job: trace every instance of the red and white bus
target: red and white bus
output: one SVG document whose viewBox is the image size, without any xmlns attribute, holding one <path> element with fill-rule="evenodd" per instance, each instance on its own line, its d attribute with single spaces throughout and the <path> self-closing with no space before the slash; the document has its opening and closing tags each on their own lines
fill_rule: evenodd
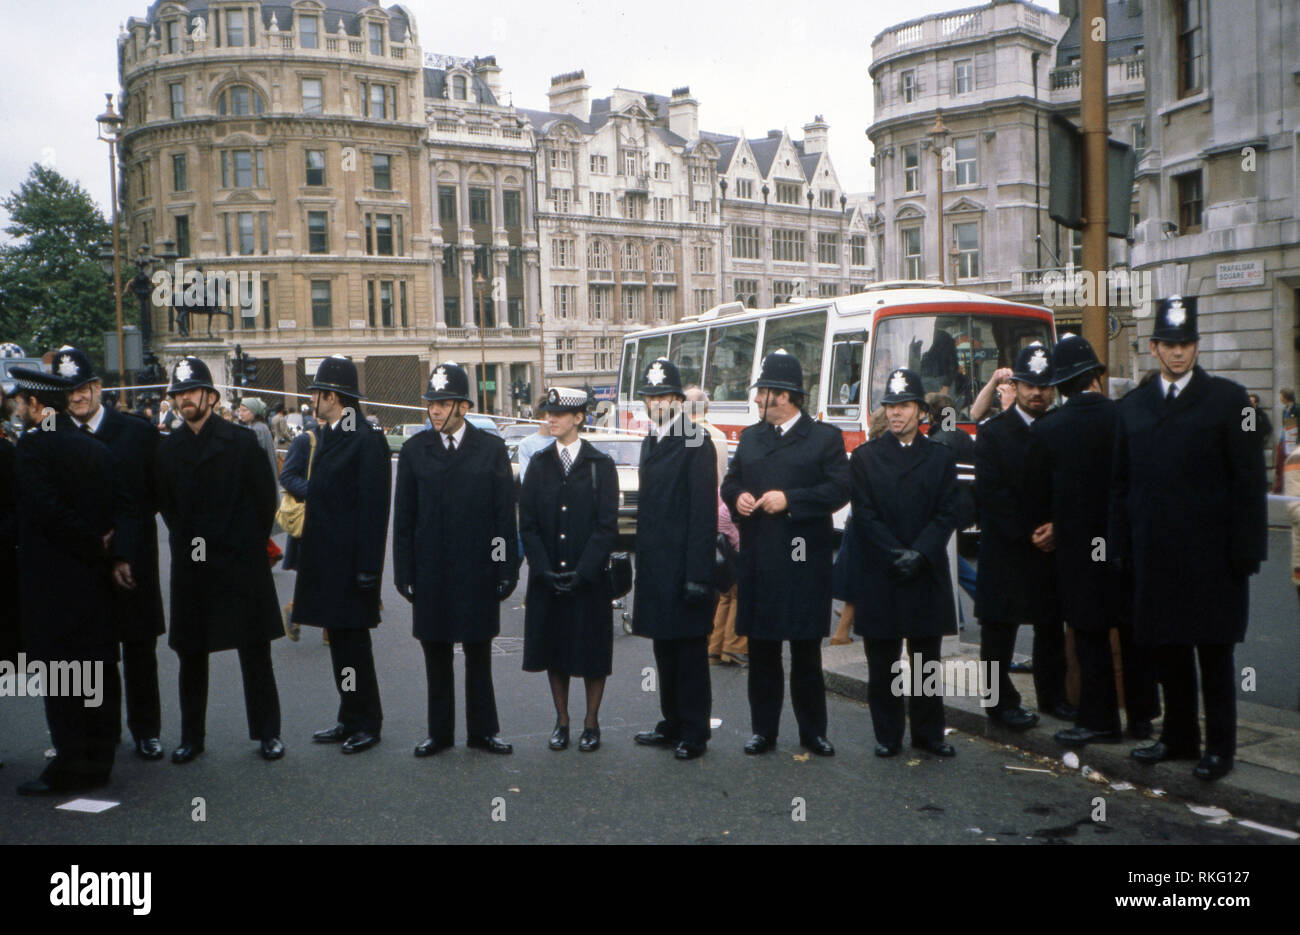
<svg viewBox="0 0 1300 935">
<path fill-rule="evenodd" d="M 948 288 L 929 281 L 881 282 L 860 293 L 756 309 L 731 302 L 671 325 L 635 331 L 625 336 L 618 387 L 617 416 L 619 428 L 643 432 L 649 427 L 645 407 L 635 393 L 642 372 L 654 358 L 666 357 L 678 365 L 684 385 L 701 385 L 710 396 L 709 421 L 735 442 L 741 430 L 759 419 L 752 386 L 765 356 L 781 348 L 797 357 L 803 368 L 808 414 L 841 427 L 848 451 L 865 441 L 870 412 L 878 407 L 891 371 L 906 366 L 920 374 L 927 392 L 942 392 L 955 400 L 959 425 L 971 432 L 970 405 L 996 368 L 1012 365 L 1020 348 L 1038 342 L 1051 348 L 1055 337 L 1053 315 L 1049 309 Z M 864 373 L 868 376 L 865 395 L 861 389 Z"/>
</svg>

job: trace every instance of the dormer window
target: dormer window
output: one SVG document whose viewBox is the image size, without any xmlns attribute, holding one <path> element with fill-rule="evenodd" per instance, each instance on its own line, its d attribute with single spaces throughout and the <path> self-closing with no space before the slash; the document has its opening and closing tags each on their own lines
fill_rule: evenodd
<svg viewBox="0 0 1300 935">
<path fill-rule="evenodd" d="M 181 21 L 176 18 L 167 22 L 166 26 L 167 34 L 167 53 L 174 54 L 181 50 Z"/>
<path fill-rule="evenodd" d="M 315 16 L 301 15 L 299 19 L 299 41 L 302 49 L 319 49 L 319 17 Z"/>
<path fill-rule="evenodd" d="M 237 116 L 260 115 L 264 114 L 264 101 L 262 97 L 256 90 L 244 85 L 234 85 L 222 91 L 218 97 L 218 116 Z"/>
<path fill-rule="evenodd" d="M 380 56 L 384 55 L 383 28 L 383 24 L 373 22 L 368 24 L 369 44 L 369 50 L 371 55 Z"/>
<path fill-rule="evenodd" d="M 456 75 L 452 77 L 452 98 L 456 100 L 467 100 L 467 81 L 465 77 L 461 75 Z"/>
<path fill-rule="evenodd" d="M 241 47 L 245 45 L 245 12 L 241 9 L 232 9 L 225 12 L 226 37 L 226 46 Z"/>
</svg>

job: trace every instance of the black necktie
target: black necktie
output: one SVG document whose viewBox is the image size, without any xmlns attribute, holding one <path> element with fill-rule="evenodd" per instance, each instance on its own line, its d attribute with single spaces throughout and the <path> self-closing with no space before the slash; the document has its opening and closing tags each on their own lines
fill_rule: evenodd
<svg viewBox="0 0 1300 935">
<path fill-rule="evenodd" d="M 1178 391 L 1177 384 L 1171 383 L 1167 395 L 1167 404 L 1172 405 L 1177 395 Z"/>
<path fill-rule="evenodd" d="M 94 432 L 88 424 L 81 424 L 79 430 L 88 435 L 92 435 L 93 437 Z"/>
<path fill-rule="evenodd" d="M 560 455 L 564 474 L 567 476 L 571 469 L 572 465 L 572 460 L 569 452 L 567 448 L 561 448 Z"/>
<path fill-rule="evenodd" d="M 446 435 L 446 444 L 448 453 L 450 454 L 455 452 L 455 440 L 453 435 Z"/>
</svg>

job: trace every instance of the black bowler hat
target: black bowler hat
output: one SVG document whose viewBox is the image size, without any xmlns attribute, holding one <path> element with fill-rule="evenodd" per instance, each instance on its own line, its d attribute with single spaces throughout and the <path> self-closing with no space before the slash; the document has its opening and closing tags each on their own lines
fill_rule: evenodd
<svg viewBox="0 0 1300 935">
<path fill-rule="evenodd" d="M 1022 348 L 1018 354 L 1013 369 L 1012 380 L 1043 388 L 1052 384 L 1052 358 L 1049 351 L 1042 344 L 1036 343 Z"/>
<path fill-rule="evenodd" d="M 462 400 L 470 402 L 468 376 L 465 370 L 456 364 L 451 362 L 439 364 L 432 370 L 427 389 L 422 398 L 428 401 L 451 400 Z"/>
<path fill-rule="evenodd" d="M 215 390 L 209 368 L 201 359 L 193 356 L 182 357 L 173 368 L 171 381 L 166 391 L 166 395 L 175 395 L 194 388 L 202 388 Z"/>
<path fill-rule="evenodd" d="M 560 413 L 567 412 L 585 412 L 589 406 L 590 398 L 587 392 L 583 389 L 556 386 L 549 389 L 539 411 Z"/>
<path fill-rule="evenodd" d="M 364 398 L 358 388 L 358 373 L 355 363 L 342 355 L 335 354 L 322 360 L 317 368 L 313 381 L 308 388 L 309 392 L 314 390 L 329 391 L 359 399 Z"/>
<path fill-rule="evenodd" d="M 684 396 L 679 369 L 676 364 L 666 358 L 661 357 L 652 361 L 645 371 L 636 395 L 649 396 L 672 394 Z"/>
<path fill-rule="evenodd" d="M 1179 343 L 1193 342 L 1199 340 L 1197 324 L 1197 297 L 1174 296 L 1157 301 L 1154 331 L 1151 336 L 1152 340 Z"/>
<path fill-rule="evenodd" d="M 69 345 L 65 345 L 56 352 L 52 364 L 52 371 L 69 381 L 68 390 L 75 389 L 99 378 L 90 360 L 84 352 Z"/>
<path fill-rule="evenodd" d="M 1100 374 L 1106 373 L 1106 367 L 1100 363 L 1092 346 L 1087 340 L 1078 335 L 1071 334 L 1064 337 L 1055 345 L 1052 352 L 1051 385 L 1058 385 L 1090 371 L 1096 371 Z"/>
<path fill-rule="evenodd" d="M 886 384 L 886 391 L 881 400 L 882 404 L 899 404 L 911 401 L 916 401 L 925 407 L 925 392 L 921 378 L 915 371 L 904 368 L 900 368 L 891 372 Z"/>
<path fill-rule="evenodd" d="M 776 350 L 764 358 L 758 380 L 753 384 L 753 388 L 767 388 L 803 394 L 805 390 L 801 365 L 797 358 L 783 350 Z"/>
</svg>

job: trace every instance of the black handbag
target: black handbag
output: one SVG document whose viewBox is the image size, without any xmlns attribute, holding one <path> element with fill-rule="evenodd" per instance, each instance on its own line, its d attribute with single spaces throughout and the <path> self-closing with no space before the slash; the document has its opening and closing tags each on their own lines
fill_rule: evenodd
<svg viewBox="0 0 1300 935">
<path fill-rule="evenodd" d="M 626 552 L 615 552 L 610 554 L 605 566 L 606 580 L 613 599 L 621 598 L 631 591 L 633 582 L 633 572 L 631 556 Z M 593 497 L 598 497 L 598 484 L 595 463 L 590 464 Z"/>
<path fill-rule="evenodd" d="M 716 541 L 715 550 L 714 588 L 724 594 L 730 590 L 737 581 L 738 552 L 732 545 L 730 540 L 724 533 L 718 532 Z"/>
</svg>

